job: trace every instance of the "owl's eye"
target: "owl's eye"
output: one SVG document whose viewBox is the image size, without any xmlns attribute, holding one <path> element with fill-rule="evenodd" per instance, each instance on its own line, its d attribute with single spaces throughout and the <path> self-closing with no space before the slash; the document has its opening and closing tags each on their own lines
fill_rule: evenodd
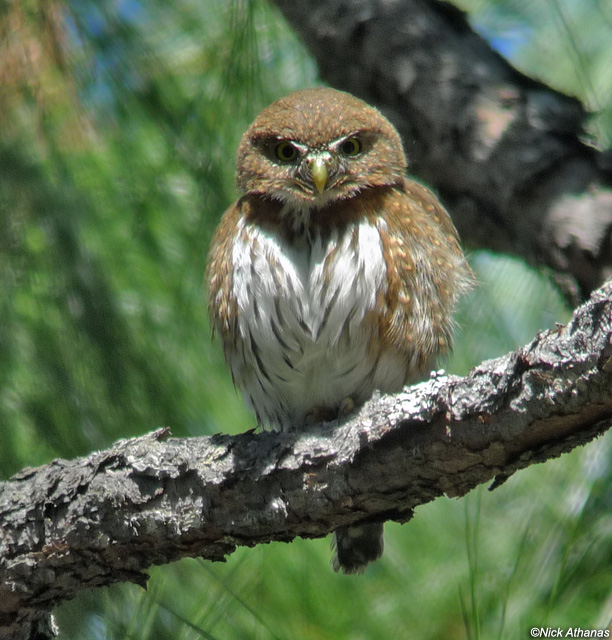
<svg viewBox="0 0 612 640">
<path fill-rule="evenodd" d="M 277 159 L 284 163 L 288 163 L 293 161 L 297 158 L 298 154 L 298 150 L 294 145 L 290 143 L 285 141 L 281 141 L 276 144 L 274 148 L 275 155 Z"/>
<path fill-rule="evenodd" d="M 343 141 L 340 147 L 340 151 L 346 156 L 350 157 L 354 157 L 360 154 L 362 150 L 362 145 L 360 140 L 356 137 L 350 137 Z"/>
</svg>

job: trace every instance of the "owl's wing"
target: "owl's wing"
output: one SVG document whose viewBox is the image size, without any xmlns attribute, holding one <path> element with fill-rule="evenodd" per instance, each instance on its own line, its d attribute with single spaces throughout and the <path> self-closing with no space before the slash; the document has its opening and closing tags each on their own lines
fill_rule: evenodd
<svg viewBox="0 0 612 640">
<path fill-rule="evenodd" d="M 429 190 L 414 181 L 406 179 L 404 184 L 389 191 L 382 204 L 385 214 L 378 222 L 388 274 L 387 291 L 379 302 L 384 310 L 380 317 L 380 335 L 382 340 L 412 359 L 417 358 L 419 368 L 425 369 L 436 356 L 450 347 L 453 324 L 452 316 L 457 298 L 472 286 L 473 276 L 459 245 L 457 233 L 449 215 Z"/>
<path fill-rule="evenodd" d="M 233 266 L 232 254 L 234 237 L 242 214 L 243 200 L 239 199 L 231 206 L 225 212 L 211 242 L 206 273 L 206 280 L 208 284 L 208 307 L 210 324 L 213 333 L 218 332 L 224 342 L 236 331 L 237 308 L 235 299 L 233 295 Z"/>
</svg>

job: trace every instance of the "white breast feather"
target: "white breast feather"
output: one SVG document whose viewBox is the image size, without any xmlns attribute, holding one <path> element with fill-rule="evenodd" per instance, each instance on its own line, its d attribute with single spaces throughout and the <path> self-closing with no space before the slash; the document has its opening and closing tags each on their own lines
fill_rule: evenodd
<svg viewBox="0 0 612 640">
<path fill-rule="evenodd" d="M 289 247 L 281 245 L 277 236 L 254 226 L 246 228 L 248 241 L 240 228 L 233 246 L 233 293 L 238 309 L 238 329 L 244 346 L 229 356 L 235 380 L 262 421 L 280 427 L 302 420 L 314 407 L 337 406 L 348 396 L 362 402 L 382 383 L 375 371 L 376 363 L 368 352 L 370 336 L 362 323 L 365 315 L 374 307 L 378 293 L 386 291 L 386 267 L 379 233 L 370 223 L 363 221 L 333 232 L 329 238 L 317 236 L 308 241 L 304 237 Z M 391 386 L 402 386 L 395 372 Z M 388 357 L 380 360 L 387 372 Z M 338 249 L 327 259 L 336 244 Z"/>
</svg>

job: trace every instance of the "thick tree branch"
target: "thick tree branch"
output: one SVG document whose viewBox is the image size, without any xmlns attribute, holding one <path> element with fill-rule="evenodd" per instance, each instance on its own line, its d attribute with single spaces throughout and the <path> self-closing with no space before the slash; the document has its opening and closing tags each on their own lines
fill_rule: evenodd
<svg viewBox="0 0 612 640">
<path fill-rule="evenodd" d="M 221 560 L 238 546 L 323 536 L 341 525 L 367 519 L 408 521 L 414 507 L 443 495 L 461 496 L 481 482 L 500 482 L 522 467 L 554 457 L 594 438 L 612 425 L 612 279 L 576 312 L 568 326 L 540 334 L 529 345 L 501 358 L 485 362 L 464 378 L 439 375 L 400 394 L 373 399 L 357 415 L 341 423 L 320 424 L 298 432 L 225 435 L 187 439 L 168 439 L 166 430 L 116 443 L 110 449 L 71 461 L 57 460 L 37 469 L 28 469 L 0 485 L 0 638 L 50 638 L 50 609 L 84 589 L 124 581 L 145 584 L 147 566 L 171 562 L 187 556 Z"/>
<path fill-rule="evenodd" d="M 401 0 L 395 3 L 372 0 L 273 0 L 316 57 L 322 77 L 333 86 L 344 89 L 382 108 L 398 127 L 406 144 L 412 172 L 436 188 L 449 208 L 466 244 L 519 255 L 533 264 L 551 266 L 565 290 L 576 301 L 612 275 L 612 174 L 609 157 L 582 143 L 585 112 L 580 103 L 520 74 L 496 53 L 469 26 L 463 13 L 448 3 L 431 0 Z"/>
</svg>

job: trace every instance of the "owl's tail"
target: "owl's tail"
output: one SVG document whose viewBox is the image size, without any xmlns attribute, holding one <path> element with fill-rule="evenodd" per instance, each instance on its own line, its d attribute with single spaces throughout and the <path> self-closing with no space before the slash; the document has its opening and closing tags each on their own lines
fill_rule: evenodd
<svg viewBox="0 0 612 640">
<path fill-rule="evenodd" d="M 335 572 L 341 571 L 346 574 L 360 574 L 364 572 L 367 564 L 378 559 L 382 555 L 384 546 L 383 531 L 383 523 L 370 523 L 368 524 L 340 527 L 335 531 L 332 543 L 333 554 L 331 562 Z"/>
</svg>

